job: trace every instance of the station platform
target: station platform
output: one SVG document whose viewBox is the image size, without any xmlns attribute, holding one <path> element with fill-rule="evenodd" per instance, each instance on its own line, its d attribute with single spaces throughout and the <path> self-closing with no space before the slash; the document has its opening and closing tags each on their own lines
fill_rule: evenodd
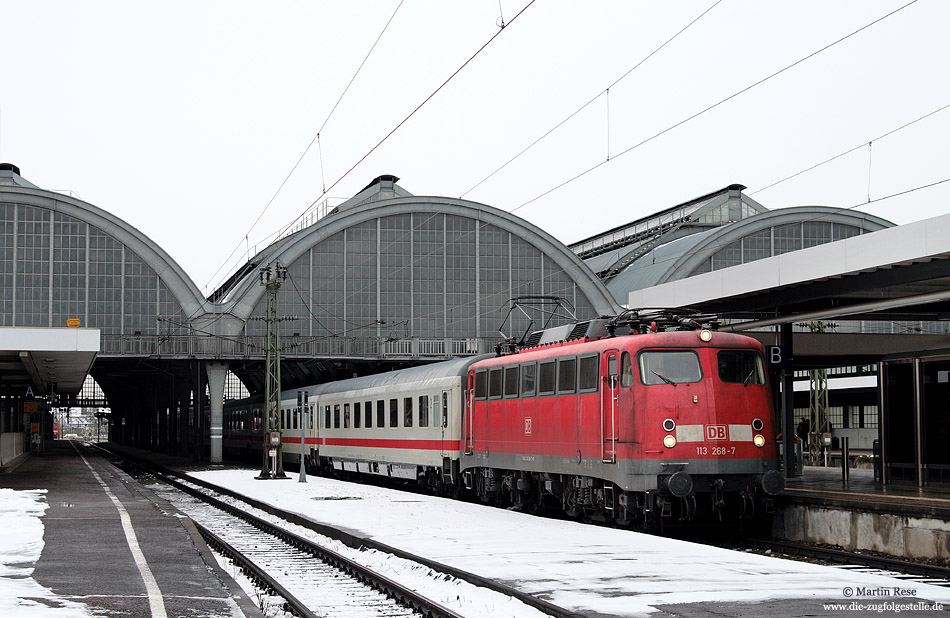
<svg viewBox="0 0 950 618">
<path fill-rule="evenodd" d="M 806 466 L 803 475 L 786 479 L 785 497 L 796 502 L 865 509 L 871 511 L 927 517 L 940 517 L 950 520 L 950 488 L 925 487 L 921 488 L 908 484 L 892 484 L 884 485 L 875 481 L 873 469 L 849 469 L 849 480 L 843 480 L 841 467 L 828 467 Z"/>
<path fill-rule="evenodd" d="M 201 616 L 209 618 L 262 618 L 261 612 L 224 569 L 220 568 L 193 524 L 176 509 L 106 461 L 96 450 L 72 441 L 48 441 L 43 452 L 35 452 L 10 471 L 0 475 L 0 488 L 19 490 L 46 490 L 45 498 L 48 506 L 41 520 L 43 527 L 43 549 L 32 570 L 32 580 L 52 592 L 52 596 L 38 600 L 48 607 L 84 605 L 88 615 L 126 616 L 130 617 Z M 32 597 L 20 601 L 25 616 L 41 615 L 27 610 L 38 601 Z M 1 530 L 0 534 L 16 534 L 10 530 Z"/>
<path fill-rule="evenodd" d="M 832 545 L 855 551 L 870 551 L 911 560 L 924 560 L 950 564 L 950 493 L 947 489 L 900 484 L 883 485 L 875 482 L 873 469 L 849 469 L 849 480 L 843 480 L 841 468 L 805 467 L 803 476 L 786 479 L 786 490 L 776 499 L 776 513 L 773 519 L 772 536 L 789 540 Z"/>
</svg>

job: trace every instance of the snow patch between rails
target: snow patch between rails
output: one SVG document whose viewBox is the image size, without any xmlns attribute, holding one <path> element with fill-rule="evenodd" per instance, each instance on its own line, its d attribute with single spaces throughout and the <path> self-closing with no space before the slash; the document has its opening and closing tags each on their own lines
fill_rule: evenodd
<svg viewBox="0 0 950 618">
<path fill-rule="evenodd" d="M 896 587 L 914 590 L 913 599 L 950 603 L 950 590 L 939 586 L 914 582 L 878 574 L 812 564 L 730 550 L 623 530 L 537 517 L 475 504 L 310 476 L 307 483 L 270 483 L 254 480 L 255 470 L 223 470 L 191 473 L 196 477 L 322 523 L 344 528 L 393 547 L 502 582 L 582 614 L 641 615 L 657 611 L 656 606 L 702 602 L 758 602 L 781 599 L 843 600 L 846 589 Z M 413 568 L 378 556 L 390 566 L 372 566 L 403 583 Z M 495 607 L 510 616 L 519 614 Z M 342 497 L 359 498 L 354 500 L 332 499 Z"/>
</svg>

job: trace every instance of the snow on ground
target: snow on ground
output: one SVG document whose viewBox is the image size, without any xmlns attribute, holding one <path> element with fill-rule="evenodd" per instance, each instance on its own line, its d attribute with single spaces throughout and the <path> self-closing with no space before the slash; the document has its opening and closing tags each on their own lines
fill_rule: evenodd
<svg viewBox="0 0 950 618">
<path fill-rule="evenodd" d="M 58 596 L 49 589 L 37 583 L 31 576 L 44 546 L 44 528 L 41 518 L 48 507 L 45 497 L 47 489 L 18 491 L 0 487 L 0 616 L 21 618 L 89 618 L 92 614 L 88 613 L 86 606 Z"/>
<path fill-rule="evenodd" d="M 723 549 L 628 531 L 544 518 L 474 504 L 315 477 L 300 485 L 296 480 L 272 482 L 256 480 L 256 469 L 193 472 L 194 476 L 327 524 L 337 526 L 422 556 L 510 584 L 574 611 L 633 616 L 654 611 L 656 605 L 710 601 L 720 602 L 794 598 L 851 601 L 859 589 L 911 589 L 913 600 L 950 603 L 950 589 L 889 577 Z"/>
</svg>

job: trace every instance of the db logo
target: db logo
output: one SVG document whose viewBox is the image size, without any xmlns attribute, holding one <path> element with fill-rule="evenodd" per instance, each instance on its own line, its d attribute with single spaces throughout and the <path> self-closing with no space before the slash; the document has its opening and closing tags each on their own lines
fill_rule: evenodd
<svg viewBox="0 0 950 618">
<path fill-rule="evenodd" d="M 525 435 L 531 435 L 532 431 L 532 418 L 529 417 L 524 419 L 524 431 Z"/>
<path fill-rule="evenodd" d="M 723 440 L 727 439 L 726 429 L 726 425 L 707 425 L 705 428 L 706 440 Z"/>
</svg>

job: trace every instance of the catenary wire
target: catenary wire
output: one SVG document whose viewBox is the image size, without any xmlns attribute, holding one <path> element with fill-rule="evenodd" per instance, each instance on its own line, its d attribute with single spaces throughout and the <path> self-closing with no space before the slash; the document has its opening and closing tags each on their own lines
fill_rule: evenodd
<svg viewBox="0 0 950 618">
<path fill-rule="evenodd" d="M 270 199 L 258 215 L 246 233 L 243 240 L 247 239 L 253 230 L 263 217 L 292 176 L 296 171 L 312 147 L 314 143 L 318 142 L 320 135 L 349 89 L 352 85 L 403 4 L 404 0 L 401 0 L 364 58 L 347 85 L 323 122 L 314 137 L 300 156 Z M 240 242 L 231 252 L 211 278 L 205 285 L 205 289 L 226 265 L 228 260 L 240 249 Z M 322 149 L 320 155 L 321 175 L 322 173 Z M 326 194 L 326 188 L 323 193 Z"/>
<path fill-rule="evenodd" d="M 463 198 L 526 153 L 585 109 L 609 92 L 610 88 L 614 87 L 683 33 L 718 5 L 723 0 L 718 0 L 695 18 L 618 78 L 572 113 L 558 123 L 480 181 L 459 196 Z"/>
<path fill-rule="evenodd" d="M 615 155 L 609 160 L 601 161 L 585 170 L 532 198 L 509 211 L 515 212 L 568 185 L 607 164 L 616 160 L 625 155 L 691 121 L 785 72 L 835 46 L 907 8 L 918 1 L 911 1 L 856 30 L 782 68 L 676 123 L 629 147 Z"/>
</svg>

